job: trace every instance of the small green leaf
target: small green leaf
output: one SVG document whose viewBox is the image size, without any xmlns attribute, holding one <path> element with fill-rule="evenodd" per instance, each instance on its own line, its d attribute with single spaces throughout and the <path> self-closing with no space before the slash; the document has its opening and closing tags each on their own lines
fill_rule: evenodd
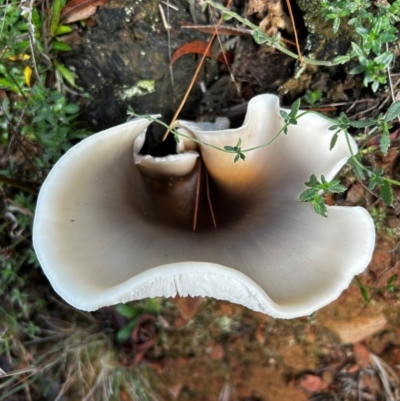
<svg viewBox="0 0 400 401">
<path fill-rule="evenodd" d="M 58 27 L 62 9 L 65 5 L 65 0 L 54 0 L 52 6 L 51 12 L 50 27 L 50 36 L 54 36 L 56 32 Z"/>
<path fill-rule="evenodd" d="M 340 26 L 341 21 L 339 17 L 336 17 L 334 20 L 333 29 L 334 33 L 337 33 Z"/>
<path fill-rule="evenodd" d="M 393 193 L 390 183 L 385 179 L 384 179 L 383 183 L 380 187 L 380 195 L 382 199 L 387 205 L 392 206 L 394 200 Z"/>
<path fill-rule="evenodd" d="M 116 311 L 122 316 L 126 318 L 131 319 L 138 316 L 141 312 L 141 308 L 128 304 L 116 304 L 115 307 Z"/>
<path fill-rule="evenodd" d="M 316 196 L 313 201 L 312 203 L 317 214 L 318 214 L 324 217 L 327 217 L 327 209 L 324 200 L 322 196 Z"/>
<path fill-rule="evenodd" d="M 350 56 L 348 55 L 340 55 L 342 56 L 338 56 L 333 59 L 333 63 L 336 64 L 343 64 L 349 61 L 350 60 Z"/>
<path fill-rule="evenodd" d="M 331 151 L 334 147 L 337 141 L 338 137 L 338 132 L 340 131 L 337 131 L 333 136 L 330 143 L 330 149 Z"/>
<path fill-rule="evenodd" d="M 42 21 L 41 16 L 37 9 L 38 8 L 33 8 L 32 13 L 32 21 L 34 25 L 37 30 L 41 30 L 42 26 Z"/>
<path fill-rule="evenodd" d="M 299 200 L 302 202 L 308 202 L 313 200 L 316 195 L 318 195 L 319 189 L 317 188 L 311 188 L 304 191 L 300 194 Z"/>
<path fill-rule="evenodd" d="M 349 74 L 353 74 L 352 75 L 361 73 L 365 71 L 366 67 L 362 65 L 359 65 L 353 68 L 349 71 Z"/>
<path fill-rule="evenodd" d="M 21 95 L 22 94 L 19 88 L 13 81 L 6 78 L 0 78 L 0 88 L 3 87 L 3 88 L 11 90 L 16 93 Z"/>
<path fill-rule="evenodd" d="M 363 56 L 364 54 L 363 50 L 359 47 L 356 43 L 352 42 L 351 45 L 354 52 L 357 56 Z"/>
<path fill-rule="evenodd" d="M 347 189 L 344 185 L 340 184 L 340 181 L 338 180 L 334 180 L 329 183 L 329 192 L 336 193 L 341 193 L 347 190 Z"/>
<path fill-rule="evenodd" d="M 375 62 L 379 64 L 383 64 L 383 68 L 387 68 L 389 66 L 393 59 L 393 53 L 389 52 L 384 52 L 375 58 Z"/>
<path fill-rule="evenodd" d="M 147 312 L 153 313 L 157 313 L 160 311 L 160 307 L 161 308 L 159 299 L 155 298 L 148 298 L 144 301 L 143 306 L 143 310 Z"/>
<path fill-rule="evenodd" d="M 138 318 L 136 318 L 130 321 L 130 322 L 123 327 L 116 333 L 116 337 L 119 342 L 123 342 L 127 341 L 131 337 L 133 329 L 135 328 L 138 320 Z"/>
<path fill-rule="evenodd" d="M 300 98 L 298 98 L 293 104 L 290 113 L 290 117 L 295 118 L 296 118 L 298 112 L 300 107 Z"/>
<path fill-rule="evenodd" d="M 66 34 L 72 32 L 72 28 L 70 26 L 66 25 L 59 25 L 56 30 L 55 33 L 56 36 Z"/>
<path fill-rule="evenodd" d="M 229 152 L 233 152 L 234 151 L 234 147 L 230 146 L 224 146 L 224 149 Z"/>
<path fill-rule="evenodd" d="M 359 287 L 361 295 L 365 302 L 369 303 L 371 299 L 369 293 L 368 294 L 368 290 L 360 281 L 359 283 Z"/>
<path fill-rule="evenodd" d="M 236 163 L 238 161 L 240 156 L 238 155 L 240 154 L 237 154 L 234 159 L 234 163 Z"/>
<path fill-rule="evenodd" d="M 72 86 L 77 89 L 81 90 L 83 89 L 76 85 L 75 81 L 75 77 L 73 73 L 66 67 L 55 60 L 53 60 L 53 64 L 54 66 L 64 79 Z"/>
<path fill-rule="evenodd" d="M 355 121 L 351 121 L 350 124 L 352 127 L 357 128 L 362 128 L 371 126 L 376 124 L 375 120 L 371 119 L 367 119 L 365 120 Z"/>
<path fill-rule="evenodd" d="M 341 112 L 339 117 L 339 121 L 343 124 L 347 126 L 350 124 L 350 120 L 349 119 L 345 113 Z"/>
<path fill-rule="evenodd" d="M 357 26 L 356 28 L 356 32 L 361 36 L 366 35 L 370 34 L 369 33 L 368 29 L 365 28 L 361 26 Z"/>
<path fill-rule="evenodd" d="M 400 100 L 393 103 L 392 104 L 387 111 L 385 115 L 384 120 L 387 122 L 389 122 L 393 120 L 400 115 Z"/>
<path fill-rule="evenodd" d="M 286 111 L 282 110 L 280 110 L 280 114 L 285 121 L 285 122 L 289 120 L 289 115 Z"/>
<path fill-rule="evenodd" d="M 387 281 L 387 289 L 389 293 L 393 293 L 395 291 L 394 284 L 395 283 L 397 279 L 397 275 L 392 275 L 394 276 L 389 277 Z"/>
<path fill-rule="evenodd" d="M 384 43 L 396 41 L 397 40 L 397 36 L 393 34 L 384 32 L 385 33 L 381 33 L 379 37 L 380 41 Z"/>
<path fill-rule="evenodd" d="M 380 141 L 380 148 L 381 152 L 385 155 L 387 155 L 389 147 L 391 142 L 390 139 L 390 135 L 388 130 L 387 129 L 382 132 L 382 133 Z"/>
<path fill-rule="evenodd" d="M 368 187 L 371 191 L 372 190 L 378 185 L 381 186 L 383 183 L 383 177 L 382 177 L 384 169 L 378 168 L 373 171 L 369 172 L 368 174 L 370 177 L 370 181 Z"/>
<path fill-rule="evenodd" d="M 53 41 L 52 46 L 52 50 L 56 52 L 60 51 L 64 51 L 64 52 L 73 50 L 71 49 L 73 48 L 69 45 L 65 43 L 56 41 Z"/>
<path fill-rule="evenodd" d="M 319 184 L 319 182 L 314 174 L 312 174 L 309 181 L 305 183 L 306 186 L 313 187 Z"/>
<path fill-rule="evenodd" d="M 79 106 L 75 104 L 66 104 L 63 109 L 66 114 L 75 114 L 79 112 Z"/>
</svg>

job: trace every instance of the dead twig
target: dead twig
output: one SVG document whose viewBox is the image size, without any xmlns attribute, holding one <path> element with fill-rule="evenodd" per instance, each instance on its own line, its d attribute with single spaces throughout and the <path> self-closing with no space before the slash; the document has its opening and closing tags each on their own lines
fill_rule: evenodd
<svg viewBox="0 0 400 401">
<path fill-rule="evenodd" d="M 305 67 L 305 64 L 303 59 L 299 42 L 298 37 L 297 31 L 293 14 L 290 2 L 290 0 L 286 0 L 286 2 L 288 9 L 291 21 L 293 28 L 293 34 L 294 32 L 296 46 L 299 58 L 299 61 L 302 67 Z"/>
<path fill-rule="evenodd" d="M 200 71 L 203 65 L 209 51 L 210 50 L 214 40 L 218 33 L 217 28 L 222 24 L 223 18 L 221 17 L 218 22 L 215 31 L 209 41 L 207 48 L 202 57 L 198 65 L 191 81 L 182 100 L 169 125 L 170 127 L 174 124 L 178 117 L 192 89 Z M 165 134 L 164 133 L 163 141 L 166 139 L 170 131 L 168 128 Z M 228 0 L 226 8 L 229 8 L 233 0 Z"/>
</svg>

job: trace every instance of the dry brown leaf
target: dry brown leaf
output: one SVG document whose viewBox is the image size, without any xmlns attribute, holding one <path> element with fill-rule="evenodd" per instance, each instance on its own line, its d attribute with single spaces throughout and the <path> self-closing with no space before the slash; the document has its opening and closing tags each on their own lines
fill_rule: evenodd
<svg viewBox="0 0 400 401">
<path fill-rule="evenodd" d="M 109 0 L 70 0 L 63 9 L 61 14 L 60 21 L 62 24 L 66 24 L 86 19 L 95 14 L 97 7 L 105 5 Z"/>
<path fill-rule="evenodd" d="M 183 55 L 192 53 L 204 55 L 206 53 L 207 58 L 213 56 L 211 49 L 208 49 L 208 42 L 202 41 L 193 41 L 183 45 L 176 50 L 172 56 L 170 62 L 170 66 L 172 66 L 178 58 L 179 58 Z M 222 63 L 229 64 L 233 61 L 233 56 L 232 52 L 228 51 L 227 52 L 219 54 L 217 58 L 216 57 L 217 61 Z"/>
<path fill-rule="evenodd" d="M 363 345 L 359 343 L 357 343 L 353 345 L 353 351 L 355 359 L 357 363 L 360 368 L 365 369 L 370 365 L 370 361 L 371 357 L 369 350 Z"/>
<path fill-rule="evenodd" d="M 208 43 L 204 41 L 193 41 L 183 45 L 176 50 L 171 58 L 170 62 L 170 66 L 172 66 L 176 60 L 182 56 L 182 55 L 187 54 L 194 53 L 203 55 L 205 52 L 207 56 L 208 57 L 212 57 L 212 52 L 209 48 L 207 54 Z"/>
</svg>

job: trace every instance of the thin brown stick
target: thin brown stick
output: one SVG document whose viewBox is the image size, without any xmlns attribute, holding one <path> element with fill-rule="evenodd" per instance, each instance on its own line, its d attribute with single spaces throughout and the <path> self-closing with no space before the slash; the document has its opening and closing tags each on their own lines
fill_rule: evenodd
<svg viewBox="0 0 400 401">
<path fill-rule="evenodd" d="M 217 229 L 217 226 L 214 213 L 210 196 L 209 186 L 209 182 L 207 170 L 205 171 L 206 183 L 206 190 L 208 203 L 212 219 L 213 223 L 215 229 Z"/>
<path fill-rule="evenodd" d="M 298 38 L 295 22 L 291 6 L 290 1 L 291 0 L 286 0 L 286 1 L 290 16 L 293 27 L 296 45 L 297 50 L 299 58 L 299 61 L 302 67 L 306 66 L 305 65 L 302 55 Z"/>
<path fill-rule="evenodd" d="M 209 41 L 207 48 L 206 48 L 202 57 L 198 65 L 190 83 L 182 100 L 169 125 L 170 127 L 174 124 L 177 119 L 179 114 L 184 106 L 197 78 L 207 56 L 211 48 L 212 44 L 214 40 L 217 35 L 218 27 L 223 23 L 223 18 L 221 17 L 218 22 L 217 26 L 215 27 L 215 31 Z M 166 139 L 170 131 L 168 128 L 165 134 L 164 133 L 163 141 Z M 228 0 L 226 8 L 229 8 L 233 0 Z"/>
<path fill-rule="evenodd" d="M 200 189 L 201 175 L 202 163 L 200 159 L 198 166 L 197 179 L 196 192 L 195 205 L 193 221 L 193 231 L 196 231 L 197 223 L 198 209 L 199 205 Z"/>
<path fill-rule="evenodd" d="M 167 21 L 167 19 L 165 15 L 164 10 L 161 4 L 158 4 L 159 8 L 163 23 L 165 30 L 168 31 L 172 28 L 171 27 Z"/>
</svg>

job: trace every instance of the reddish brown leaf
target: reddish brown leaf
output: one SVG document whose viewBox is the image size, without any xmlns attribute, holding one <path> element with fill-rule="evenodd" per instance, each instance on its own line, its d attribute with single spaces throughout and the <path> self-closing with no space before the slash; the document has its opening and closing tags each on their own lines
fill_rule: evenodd
<svg viewBox="0 0 400 401">
<path fill-rule="evenodd" d="M 86 19 L 93 15 L 96 11 L 97 7 L 106 4 L 109 0 L 70 0 L 63 9 L 61 14 L 60 21 L 62 24 L 66 24 Z"/>
<path fill-rule="evenodd" d="M 171 58 L 170 65 L 171 67 L 175 61 L 183 55 L 192 53 L 204 55 L 206 51 L 208 46 L 208 42 L 202 41 L 193 41 L 183 45 L 177 49 Z M 233 60 L 233 53 L 229 51 L 224 53 L 222 53 L 217 57 L 217 61 L 226 64 L 230 64 Z M 212 57 L 212 52 L 210 48 L 206 55 L 208 57 Z"/>
<path fill-rule="evenodd" d="M 382 135 L 377 135 L 368 142 L 368 145 L 371 146 L 379 146 L 381 139 Z M 397 129 L 397 130 L 390 134 L 390 140 L 392 141 L 396 139 L 400 134 L 400 129 Z"/>
<path fill-rule="evenodd" d="M 371 356 L 369 350 L 363 345 L 359 343 L 357 343 L 353 345 L 353 351 L 355 359 L 357 363 L 360 368 L 365 369 L 369 366 L 371 358 Z"/>
<path fill-rule="evenodd" d="M 221 63 L 229 65 L 232 64 L 232 63 L 234 59 L 234 55 L 232 51 L 228 51 L 224 53 L 221 52 L 217 58 L 217 61 Z"/>
<path fill-rule="evenodd" d="M 187 54 L 194 53 L 203 55 L 205 52 L 208 46 L 208 42 L 202 41 L 193 41 L 183 45 L 176 50 L 173 55 L 170 62 L 170 66 L 172 66 L 176 60 L 182 56 L 182 55 Z M 207 54 L 206 53 L 207 57 L 212 57 L 212 53 L 210 49 Z"/>
</svg>

